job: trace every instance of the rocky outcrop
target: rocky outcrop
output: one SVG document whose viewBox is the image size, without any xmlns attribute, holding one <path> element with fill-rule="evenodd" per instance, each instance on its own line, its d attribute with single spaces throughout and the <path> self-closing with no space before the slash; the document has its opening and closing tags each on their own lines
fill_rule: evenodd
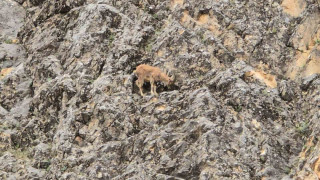
<svg viewBox="0 0 320 180">
<path fill-rule="evenodd" d="M 296 60 L 300 53 L 314 54 L 308 65 L 313 62 L 317 63 L 317 42 L 306 52 L 305 42 L 318 39 L 318 21 L 319 5 L 314 1 L 267 1 L 185 1 L 181 0 L 161 1 L 131 1 L 79 0 L 75 1 L 23 0 L 16 3 L 6 0 L 0 3 L 13 3 L 16 8 L 24 7 L 26 11 L 25 20 L 19 32 L 12 33 L 12 41 L 2 41 L 0 48 L 0 174 L 0 178 L 49 179 L 271 179 L 319 178 L 319 142 L 317 138 L 319 113 L 319 75 L 317 70 L 305 71 L 296 68 Z M 159 96 L 150 96 L 150 84 L 143 85 L 148 96 L 141 97 L 134 82 L 136 78 L 132 73 L 136 66 L 142 63 L 169 69 L 175 73 L 177 80 L 174 86 L 166 87 L 158 83 Z M 15 16 L 14 22 L 19 24 L 24 16 Z M 308 37 L 301 34 L 308 31 Z M 0 6 L 7 10 L 8 6 Z"/>
</svg>

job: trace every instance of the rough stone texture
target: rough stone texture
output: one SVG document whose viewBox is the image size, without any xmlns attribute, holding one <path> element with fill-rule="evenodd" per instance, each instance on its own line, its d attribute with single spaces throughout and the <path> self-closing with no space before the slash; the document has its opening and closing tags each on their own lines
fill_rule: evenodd
<svg viewBox="0 0 320 180">
<path fill-rule="evenodd" d="M 24 7 L 26 14 L 13 16 L 12 21 L 18 26 L 25 20 L 19 33 L 9 33 L 10 26 L 0 37 L 12 37 L 10 41 L 4 38 L 0 44 L 0 178 L 5 179 L 183 179 L 316 179 L 320 176 L 320 144 L 318 138 L 319 131 L 320 77 L 317 69 L 309 67 L 318 63 L 320 42 L 319 23 L 319 5 L 317 1 L 217 1 L 173 0 L 169 1 L 121 0 L 114 1 L 98 0 L 62 0 L 58 1 L 44 0 L 19 0 L 13 5 L 17 9 Z M 148 95 L 142 98 L 134 82 L 137 78 L 132 73 L 136 66 L 144 63 L 171 70 L 176 76 L 175 86 L 164 87 L 161 83 L 157 84 L 159 97 L 151 96 L 149 82 L 143 86 Z M 10 0 L 3 0 L 0 10 L 8 11 Z M 9 14 L 0 14 L 0 24 L 10 18 Z M 307 48 L 308 42 L 315 42 Z"/>
<path fill-rule="evenodd" d="M 5 0 L 0 2 L 1 11 L 0 12 L 0 33 L 1 31 L 0 37 L 1 41 L 10 39 L 15 38 L 20 28 L 24 23 L 24 20 L 25 12 L 24 8 L 18 5 L 15 1 L 11 0 Z"/>
</svg>

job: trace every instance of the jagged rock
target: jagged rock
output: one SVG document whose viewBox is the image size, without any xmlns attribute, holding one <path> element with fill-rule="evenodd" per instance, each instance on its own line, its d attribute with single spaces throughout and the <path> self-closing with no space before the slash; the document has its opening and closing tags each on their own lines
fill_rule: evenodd
<svg viewBox="0 0 320 180">
<path fill-rule="evenodd" d="M 27 0 L 14 0 L 20 4 L 22 4 Z"/>
<path fill-rule="evenodd" d="M 318 74 L 314 74 L 312 75 L 307 77 L 302 80 L 301 89 L 305 91 L 309 89 L 309 88 L 312 84 L 312 83 L 318 79 L 319 79 L 320 75 Z"/>
<path fill-rule="evenodd" d="M 25 57 L 25 51 L 23 47 L 21 45 L 17 44 L 9 44 L 3 43 L 5 44 L 0 44 L 0 60 L 3 61 L 7 60 L 8 61 L 15 61 L 17 60 Z"/>
<path fill-rule="evenodd" d="M 5 51 L 0 51 L 0 61 L 4 61 L 6 56 L 7 55 Z"/>
<path fill-rule="evenodd" d="M 42 0 L 16 0 L 21 6 L 11 0 L 2 0 L 0 4 L 0 29 L 2 33 L 0 39 L 0 178 L 5 179 L 208 179 L 260 179 L 303 178 L 312 172 L 314 176 L 318 173 L 319 142 L 319 79 L 317 74 L 307 77 L 299 78 L 316 72 L 317 68 L 310 68 L 317 58 L 319 13 L 316 2 L 308 1 L 300 6 L 290 1 L 277 2 L 273 1 L 201 1 L 189 0 L 153 1 L 119 0 L 115 1 L 97 0 L 58 1 Z M 165 87 L 162 82 L 157 83 L 159 96 L 151 96 L 149 83 L 144 83 L 145 97 L 141 97 L 134 81 L 138 78 L 132 73 L 139 64 L 148 64 L 169 70 L 177 76 L 175 86 Z M 310 62 L 306 60 L 307 67 L 300 66 L 302 62 L 296 62 L 295 58 L 305 60 L 305 54 L 310 55 Z M 300 38 L 305 29 L 309 34 Z M 8 26 L 2 25 L 10 18 Z M 290 63 L 295 65 L 291 70 Z"/>
<path fill-rule="evenodd" d="M 296 94 L 294 90 L 295 86 L 296 85 L 292 82 L 283 80 L 284 81 L 281 81 L 278 87 L 278 90 L 280 94 L 281 98 L 287 101 L 291 101 L 291 100 L 296 98 Z"/>
<path fill-rule="evenodd" d="M 2 118 L 6 117 L 4 116 L 9 112 L 1 106 L 0 107 L 0 117 Z"/>
<path fill-rule="evenodd" d="M 32 167 L 28 167 L 27 170 L 27 174 L 26 178 L 35 179 L 39 179 L 44 178 L 45 174 L 45 171 L 43 171 L 36 169 Z"/>
<path fill-rule="evenodd" d="M 47 169 L 50 165 L 50 148 L 47 144 L 41 143 L 39 143 L 33 150 L 32 154 L 35 158 L 35 162 L 33 162 L 33 167 L 40 169 Z"/>
<path fill-rule="evenodd" d="M 16 38 L 16 36 L 21 27 L 24 23 L 25 12 L 24 8 L 14 1 L 12 0 L 5 0 L 0 2 L 0 10 L 1 8 L 0 15 L 0 33 L 1 31 L 0 37 L 1 43 L 6 42 L 10 43 L 13 38 Z"/>
<path fill-rule="evenodd" d="M 44 2 L 44 0 L 30 0 L 30 3 L 35 6 L 36 6 Z"/>
<path fill-rule="evenodd" d="M 1 99 L 0 101 L 3 107 L 9 111 L 13 108 L 14 105 L 19 106 L 20 106 L 22 101 L 24 101 L 23 98 L 27 98 L 29 94 L 31 89 L 29 88 L 31 83 L 29 78 L 26 73 L 25 70 L 24 64 L 22 63 L 13 68 L 14 67 L 6 69 L 10 72 L 6 74 L 3 78 L 1 84 L 0 82 L 2 92 L 0 95 Z M 26 108 L 28 107 L 23 107 Z"/>
</svg>

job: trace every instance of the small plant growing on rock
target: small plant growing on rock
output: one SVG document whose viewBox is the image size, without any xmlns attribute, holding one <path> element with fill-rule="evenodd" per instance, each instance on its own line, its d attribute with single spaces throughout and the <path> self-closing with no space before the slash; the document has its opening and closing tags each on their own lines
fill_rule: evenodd
<svg viewBox="0 0 320 180">
<path fill-rule="evenodd" d="M 4 41 L 6 44 L 12 44 L 13 43 L 11 39 L 8 39 Z"/>
<path fill-rule="evenodd" d="M 265 95 L 268 95 L 268 91 L 265 89 L 261 92 Z"/>
<path fill-rule="evenodd" d="M 309 129 L 309 123 L 306 121 L 305 121 L 301 123 L 296 127 L 296 130 L 299 134 L 304 135 L 306 135 Z"/>
<path fill-rule="evenodd" d="M 289 167 L 284 167 L 283 169 L 286 174 L 290 174 L 291 170 L 291 168 Z"/>
<path fill-rule="evenodd" d="M 235 107 L 234 105 L 234 109 L 236 112 L 240 112 L 242 109 L 241 105 L 236 105 Z"/>
<path fill-rule="evenodd" d="M 29 154 L 30 154 L 28 150 L 24 150 L 16 146 L 14 149 L 8 151 L 11 152 L 16 158 L 21 159 L 28 159 Z"/>
<path fill-rule="evenodd" d="M 94 80 L 92 78 L 90 81 L 89 79 L 89 84 L 93 84 L 94 82 Z"/>
<path fill-rule="evenodd" d="M 65 172 L 67 170 L 67 166 L 63 166 L 60 170 L 63 172 Z"/>
<path fill-rule="evenodd" d="M 152 44 L 150 43 L 146 46 L 145 47 L 145 51 L 147 52 L 151 52 L 152 48 Z"/>
<path fill-rule="evenodd" d="M 8 129 L 9 127 L 5 124 L 1 124 L 0 127 L 0 132 L 2 132 Z"/>
<path fill-rule="evenodd" d="M 108 38 L 109 43 L 108 44 L 108 45 L 110 48 L 113 44 L 113 42 L 115 38 L 115 34 L 113 33 L 111 33 Z"/>
<path fill-rule="evenodd" d="M 157 36 L 161 34 L 162 30 L 163 29 L 159 28 L 157 30 L 156 28 L 155 35 Z"/>
<path fill-rule="evenodd" d="M 198 32 L 197 33 L 198 38 L 199 37 L 201 42 L 204 42 L 204 33 L 200 31 Z"/>
<path fill-rule="evenodd" d="M 49 165 L 46 169 L 47 172 L 49 172 L 51 168 Z"/>
<path fill-rule="evenodd" d="M 158 14 L 154 13 L 156 14 L 153 14 L 153 18 L 158 20 L 159 16 L 158 18 Z"/>
</svg>

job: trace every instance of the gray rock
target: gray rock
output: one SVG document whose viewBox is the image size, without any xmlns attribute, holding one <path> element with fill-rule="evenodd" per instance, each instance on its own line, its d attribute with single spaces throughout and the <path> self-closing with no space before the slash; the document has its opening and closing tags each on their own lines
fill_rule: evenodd
<svg viewBox="0 0 320 180">
<path fill-rule="evenodd" d="M 0 2 L 0 33 L 1 31 L 0 37 L 1 43 L 7 40 L 11 40 L 16 37 L 18 32 L 20 28 L 24 23 L 25 12 L 24 8 L 14 1 L 12 0 L 4 0 Z"/>
<path fill-rule="evenodd" d="M 16 159 L 11 153 L 7 152 L 5 152 L 0 158 L 1 159 L 0 166 L 0 170 L 3 171 L 8 172 L 12 172 L 16 171 L 17 160 Z"/>
<path fill-rule="evenodd" d="M 292 82 L 283 80 L 283 81 L 280 82 L 278 88 L 281 98 L 287 101 L 291 101 L 292 99 L 296 98 L 296 93 L 294 92 L 295 84 Z"/>
<path fill-rule="evenodd" d="M 311 171 L 318 158 L 319 110 L 319 89 L 320 81 L 317 75 L 300 79 L 286 80 L 290 63 L 295 59 L 297 49 L 303 49 L 306 43 L 314 45 L 311 58 L 317 57 L 316 42 L 309 43 L 316 34 L 301 34 L 301 28 L 314 29 L 319 20 L 316 2 L 308 1 L 305 8 L 298 17 L 291 16 L 288 8 L 274 1 L 194 1 L 135 1 L 79 0 L 75 1 L 25 0 L 4 0 L 0 5 L 0 32 L 0 69 L 12 68 L 10 73 L 0 77 L 0 148 L 0 178 L 5 179 L 199 179 L 275 179 L 301 177 Z M 175 85 L 168 87 L 159 82 L 157 86 L 159 97 L 148 93 L 142 98 L 135 83 L 134 69 L 141 64 L 148 64 L 169 70 L 177 76 Z M 274 75 L 277 82 L 277 88 L 268 87 L 259 77 L 268 79 L 268 74 Z M 246 77 L 249 71 L 259 72 L 258 77 Z M 150 83 L 144 83 L 145 92 L 150 92 Z M 311 26 L 301 27 L 309 21 Z M 302 153 L 306 159 L 298 159 Z"/>
<path fill-rule="evenodd" d="M 20 4 L 23 4 L 25 1 L 26 0 L 14 0 Z"/>
<path fill-rule="evenodd" d="M 3 118 L 5 117 L 8 112 L 8 111 L 1 106 L 0 107 L 0 117 Z"/>
<path fill-rule="evenodd" d="M 320 76 L 319 74 L 314 74 L 312 75 L 307 77 L 302 80 L 301 89 L 305 91 L 308 90 L 308 89 L 313 82 L 313 81 L 317 80 Z"/>
<path fill-rule="evenodd" d="M 37 179 L 39 179 L 44 178 L 45 174 L 45 171 L 43 171 L 36 169 L 32 167 L 28 167 L 27 170 L 27 172 L 28 174 L 26 178 Z"/>
<path fill-rule="evenodd" d="M 7 56 L 6 52 L 4 51 L 0 51 L 0 61 L 4 61 L 6 56 Z"/>
</svg>

